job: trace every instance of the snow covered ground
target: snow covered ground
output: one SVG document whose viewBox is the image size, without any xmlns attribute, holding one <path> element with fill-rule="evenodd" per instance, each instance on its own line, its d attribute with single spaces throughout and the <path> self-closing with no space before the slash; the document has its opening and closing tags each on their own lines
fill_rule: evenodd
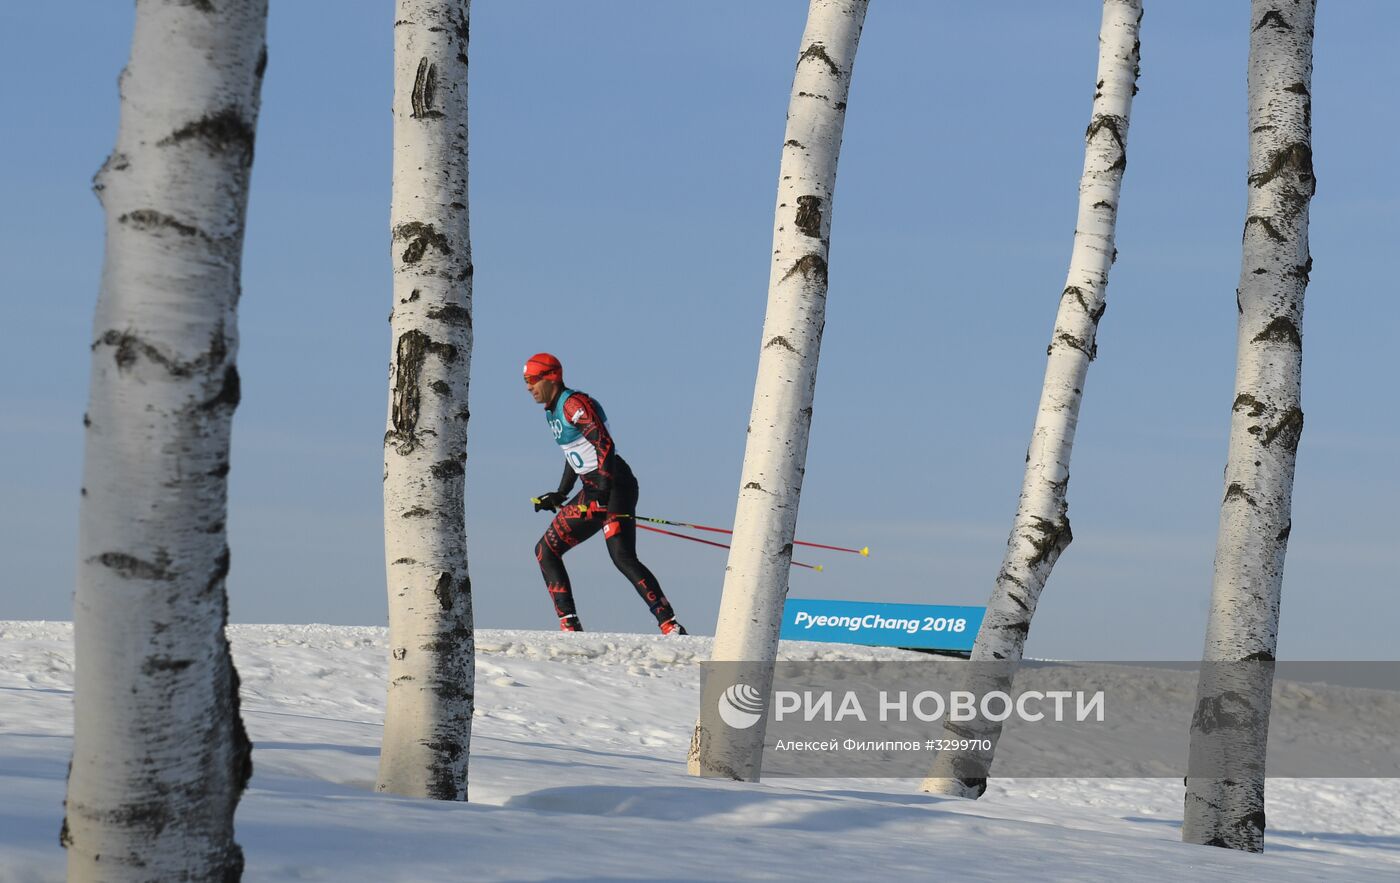
<svg viewBox="0 0 1400 883">
<path fill-rule="evenodd" d="M 229 631 L 243 683 L 243 713 L 255 745 L 255 775 L 236 816 L 250 881 L 635 880 L 929 879 L 971 880 L 1198 879 L 1287 881 L 1400 879 L 1400 780 L 1276 779 L 1268 785 L 1268 852 L 1260 856 L 1180 844 L 1181 782 L 1155 779 L 997 780 L 982 801 L 966 802 L 921 796 L 909 780 L 784 780 L 755 784 L 693 779 L 685 773 L 685 752 L 697 709 L 698 662 L 708 657 L 709 639 L 485 630 L 479 633 L 477 712 L 472 748 L 470 804 L 448 804 L 373 793 L 384 700 L 385 631 L 376 627 L 234 626 Z M 62 880 L 65 856 L 57 844 L 66 767 L 71 748 L 72 627 L 64 623 L 0 622 L 0 882 Z M 900 652 L 785 642 L 785 658 L 897 658 Z"/>
</svg>

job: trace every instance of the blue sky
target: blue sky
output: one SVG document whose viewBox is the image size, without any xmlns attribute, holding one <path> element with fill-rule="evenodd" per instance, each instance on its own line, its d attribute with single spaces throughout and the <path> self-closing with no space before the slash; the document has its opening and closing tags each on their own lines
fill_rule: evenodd
<svg viewBox="0 0 1400 883">
<path fill-rule="evenodd" d="M 476 0 L 471 44 L 471 216 L 476 275 L 468 481 L 470 566 L 480 627 L 554 627 L 531 549 L 546 522 L 527 501 L 557 481 L 560 456 L 518 377 L 525 356 L 544 349 L 562 357 L 569 382 L 603 401 L 620 448 L 642 481 L 640 513 L 726 526 L 732 519 L 765 299 L 774 197 L 784 118 L 806 3 Z M 1094 75 L 1100 4 L 1090 1 L 988 3 L 875 0 L 857 55 L 834 207 L 828 311 L 798 537 L 873 549 L 871 558 L 808 555 L 827 572 L 793 571 L 792 596 L 926 603 L 984 604 L 1010 528 L 1048 340 L 1069 256 Z M 238 622 L 384 623 L 380 485 L 388 355 L 392 3 L 273 0 L 240 310 L 243 402 L 235 418 L 231 506 L 231 617 Z M 1149 2 L 1107 313 L 1087 386 L 1068 494 L 1075 538 L 1044 593 L 1026 652 L 1059 658 L 1196 658 L 1209 595 L 1233 379 L 1235 303 L 1245 192 L 1247 3 Z M 1400 431 L 1392 361 L 1400 326 L 1394 259 L 1400 190 L 1390 163 L 1400 131 L 1387 63 L 1400 6 L 1383 0 L 1320 3 L 1314 82 L 1314 146 L 1320 187 L 1312 209 L 1313 272 L 1305 320 L 1304 412 L 1279 647 L 1281 658 L 1393 658 L 1399 607 L 1393 551 Z M 0 84 L 10 123 L 0 144 L 0 279 L 7 311 L 0 333 L 0 618 L 70 619 L 88 346 L 102 252 L 102 216 L 89 184 L 117 134 L 116 77 L 129 53 L 132 3 L 5 4 Z M 644 534 L 640 549 L 692 632 L 712 633 L 726 556 L 705 546 Z M 591 630 L 651 630 L 650 617 L 596 542 L 568 555 L 583 621 Z"/>
</svg>

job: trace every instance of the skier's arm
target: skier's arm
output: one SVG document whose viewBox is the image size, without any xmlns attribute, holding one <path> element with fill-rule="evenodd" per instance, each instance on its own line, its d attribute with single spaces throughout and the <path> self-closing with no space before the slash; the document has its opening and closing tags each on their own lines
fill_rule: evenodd
<svg viewBox="0 0 1400 883">
<path fill-rule="evenodd" d="M 565 409 L 565 419 L 577 428 L 583 436 L 596 450 L 598 462 L 595 478 L 598 485 L 603 488 L 611 488 L 613 476 L 613 459 L 615 448 L 613 440 L 591 399 L 587 395 L 576 393 L 568 399 Z"/>
<path fill-rule="evenodd" d="M 558 494 L 566 500 L 575 485 L 577 478 L 577 474 L 566 460 L 564 465 L 563 472 L 558 489 Z"/>
</svg>

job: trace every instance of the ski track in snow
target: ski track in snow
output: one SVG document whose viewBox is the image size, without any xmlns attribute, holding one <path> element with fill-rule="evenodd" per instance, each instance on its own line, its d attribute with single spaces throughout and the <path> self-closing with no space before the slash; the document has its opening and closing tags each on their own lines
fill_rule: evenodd
<svg viewBox="0 0 1400 883">
<path fill-rule="evenodd" d="M 698 700 L 698 663 L 708 657 L 709 638 L 482 630 L 477 633 L 477 707 L 472 744 L 470 804 L 440 803 L 373 793 L 385 695 L 386 635 L 384 628 L 307 625 L 231 626 L 228 630 L 242 681 L 243 715 L 255 744 L 255 775 L 237 813 L 237 838 L 246 851 L 248 881 L 623 880 L 929 879 L 1070 881 L 1083 879 L 1333 881 L 1400 879 L 1400 780 L 1270 779 L 1266 854 L 1259 856 L 1179 843 L 1182 783 L 1163 779 L 1002 779 L 975 803 L 921 795 L 913 780 L 779 780 L 753 784 L 695 779 L 686 774 L 685 757 Z M 0 622 L 0 882 L 63 880 L 65 855 L 57 843 L 72 725 L 72 629 L 69 623 Z M 907 659 L 900 651 L 784 642 L 783 659 Z"/>
</svg>

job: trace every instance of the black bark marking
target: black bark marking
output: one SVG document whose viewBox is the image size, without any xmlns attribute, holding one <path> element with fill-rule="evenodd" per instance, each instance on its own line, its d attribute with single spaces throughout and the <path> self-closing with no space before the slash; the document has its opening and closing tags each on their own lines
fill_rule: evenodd
<svg viewBox="0 0 1400 883">
<path fill-rule="evenodd" d="M 1118 159 L 1109 166 L 1109 171 L 1122 171 L 1126 169 L 1126 146 L 1125 135 L 1127 127 L 1127 120 L 1121 116 L 1110 114 L 1099 114 L 1094 116 L 1086 131 L 1085 142 L 1090 142 L 1100 132 L 1107 131 L 1111 134 L 1120 151 Z"/>
<path fill-rule="evenodd" d="M 1003 581 L 1009 582 L 1023 589 L 1023 591 L 1026 587 L 1023 581 L 1004 569 L 998 573 L 997 580 L 998 584 Z"/>
<path fill-rule="evenodd" d="M 147 676 L 152 676 L 161 672 L 177 673 L 186 669 L 193 664 L 193 660 L 185 659 L 173 659 L 168 656 L 153 656 L 146 657 L 142 665 L 142 673 Z"/>
<path fill-rule="evenodd" d="M 1056 335 L 1055 340 L 1062 342 L 1072 348 L 1082 352 L 1092 361 L 1096 356 L 1096 344 L 1089 343 L 1069 333 L 1063 332 Z M 1047 349 L 1047 356 L 1053 349 L 1053 342 L 1051 347 Z"/>
<path fill-rule="evenodd" d="M 443 322 L 450 325 L 472 328 L 472 318 L 471 311 L 457 304 L 453 303 L 427 312 L 427 319 Z"/>
<path fill-rule="evenodd" d="M 1301 408 L 1293 407 L 1287 411 L 1278 423 L 1268 429 L 1264 434 L 1262 442 L 1266 447 L 1277 439 L 1281 439 L 1286 450 L 1296 453 L 1299 444 L 1304 423 L 1304 416 Z"/>
<path fill-rule="evenodd" d="M 1032 516 L 1031 529 L 1040 535 L 1025 537 L 1037 552 L 1027 561 L 1027 567 L 1032 568 L 1059 556 L 1071 543 L 1073 539 L 1070 523 L 1067 517 L 1062 515 L 1057 521 L 1052 522 L 1036 516 Z"/>
<path fill-rule="evenodd" d="M 431 470 L 434 477 L 441 480 L 464 474 L 464 466 L 459 460 L 444 460 L 433 464 Z"/>
<path fill-rule="evenodd" d="M 1076 286 L 1070 286 L 1065 288 L 1061 295 L 1062 299 L 1072 294 L 1086 313 L 1089 312 L 1090 308 L 1083 289 Z"/>
<path fill-rule="evenodd" d="M 451 386 L 444 381 L 439 380 L 434 382 L 429 386 L 432 390 L 440 395 L 446 396 L 451 393 Z"/>
<path fill-rule="evenodd" d="M 245 120 L 239 108 L 231 105 L 184 126 L 157 142 L 157 146 L 174 146 L 190 140 L 201 141 L 211 153 L 241 152 L 244 165 L 250 165 L 253 159 L 255 138 L 255 130 L 252 124 Z"/>
<path fill-rule="evenodd" d="M 1247 416 L 1252 417 L 1257 417 L 1262 416 L 1265 410 L 1265 405 L 1249 393 L 1241 393 L 1232 405 L 1232 410 L 1237 411 L 1244 407 L 1250 407 Z"/>
<path fill-rule="evenodd" d="M 1292 30 L 1292 26 L 1285 20 L 1280 12 L 1276 10 L 1271 10 L 1265 14 L 1251 31 L 1257 31 L 1267 25 L 1280 29 L 1287 30 Z"/>
<path fill-rule="evenodd" d="M 1302 82 L 1297 82 L 1285 87 L 1284 91 L 1291 93 L 1310 97 L 1310 93 L 1306 84 Z"/>
<path fill-rule="evenodd" d="M 1282 543 L 1286 543 L 1291 534 L 1291 519 L 1288 524 L 1277 534 L 1276 541 Z"/>
<path fill-rule="evenodd" d="M 117 572 L 119 576 L 128 579 L 141 579 L 163 581 L 173 581 L 177 575 L 169 569 L 171 561 L 165 550 L 158 550 L 155 562 L 147 562 L 127 554 L 115 552 L 107 552 L 90 559 L 90 563 L 94 562 Z"/>
<path fill-rule="evenodd" d="M 196 227 L 181 222 L 171 216 L 150 209 L 141 209 L 123 215 L 118 218 L 118 223 L 126 224 L 137 230 L 146 231 L 153 231 L 170 230 L 184 237 L 204 236 Z"/>
<path fill-rule="evenodd" d="M 428 509 L 421 507 L 415 507 L 404 512 L 401 518 L 409 518 L 424 517 L 431 514 Z"/>
<path fill-rule="evenodd" d="M 439 603 L 441 609 L 445 611 L 450 611 L 453 605 L 452 578 L 450 573 L 445 572 L 441 573 L 434 587 L 433 592 Z"/>
<path fill-rule="evenodd" d="M 225 370 L 221 387 L 218 393 L 213 397 L 199 406 L 201 410 L 210 411 L 220 408 L 236 409 L 241 400 L 241 381 L 239 373 L 235 365 L 229 364 Z"/>
<path fill-rule="evenodd" d="M 191 7 L 201 12 L 210 13 L 217 12 L 211 0 L 178 0 L 183 5 Z"/>
<path fill-rule="evenodd" d="M 422 743 L 434 753 L 430 768 L 427 795 L 430 799 L 443 800 L 459 800 L 462 790 L 459 784 L 459 773 L 457 767 L 457 760 L 466 749 L 457 739 L 439 738 Z M 443 695 L 440 689 L 438 695 Z"/>
<path fill-rule="evenodd" d="M 825 259 L 819 254 L 811 253 L 799 258 L 781 279 L 779 283 L 784 282 L 794 275 L 800 273 L 810 281 L 815 281 L 824 286 L 828 281 L 828 268 Z"/>
<path fill-rule="evenodd" d="M 752 489 L 760 491 L 765 491 L 757 481 L 751 481 L 744 485 L 744 490 Z"/>
<path fill-rule="evenodd" d="M 1310 256 L 1305 263 L 1294 267 L 1287 271 L 1284 275 L 1289 275 L 1301 279 L 1304 285 L 1308 284 L 1310 280 L 1310 275 L 1313 265 L 1313 261 Z"/>
<path fill-rule="evenodd" d="M 1260 332 L 1251 339 L 1253 343 L 1270 342 L 1290 343 L 1299 349 L 1302 345 L 1301 336 L 1297 326 L 1292 319 L 1285 316 L 1279 316 L 1274 319 Z"/>
<path fill-rule="evenodd" d="M 1268 272 L 1268 270 L 1264 268 L 1259 268 L 1252 271 L 1252 275 L 1266 275 Z"/>
<path fill-rule="evenodd" d="M 395 565 L 409 565 L 417 563 L 416 559 L 409 557 L 403 557 L 391 562 Z"/>
<path fill-rule="evenodd" d="M 798 60 L 798 67 L 809 58 L 813 58 L 823 62 L 827 65 L 832 75 L 839 78 L 841 75 L 840 67 L 831 59 L 822 43 L 813 43 L 802 53 Z"/>
<path fill-rule="evenodd" d="M 231 568 L 231 551 L 226 545 L 215 561 L 213 569 L 205 585 L 206 594 L 222 588 Z"/>
<path fill-rule="evenodd" d="M 412 330 L 400 336 L 396 347 L 395 376 L 391 416 L 393 429 L 386 433 L 385 445 L 392 444 L 398 454 L 408 455 L 418 448 L 417 424 L 420 414 L 422 368 L 429 354 L 438 355 L 446 363 L 455 362 L 458 350 L 452 345 L 435 343 L 422 331 Z"/>
<path fill-rule="evenodd" d="M 408 245 L 401 257 L 404 264 L 415 264 L 421 260 L 429 247 L 435 248 L 444 255 L 452 255 L 453 251 L 447 237 L 437 231 L 432 225 L 419 222 L 408 222 L 395 228 L 392 235 L 395 241 L 408 241 Z"/>
<path fill-rule="evenodd" d="M 1281 243 L 1285 241 L 1285 237 L 1281 234 L 1269 219 L 1263 216 L 1255 215 L 1247 217 L 1244 228 L 1244 235 L 1247 236 L 1249 228 L 1251 224 L 1257 224 L 1261 226 L 1265 234 L 1273 241 Z"/>
<path fill-rule="evenodd" d="M 796 353 L 798 352 L 784 336 L 779 335 L 769 340 L 764 346 L 765 349 L 775 346 L 779 346 L 791 352 Z"/>
<path fill-rule="evenodd" d="M 798 141 L 794 139 L 790 139 L 784 143 L 784 147 L 794 147 L 800 149 L 805 149 L 803 144 Z"/>
<path fill-rule="evenodd" d="M 1256 714 L 1244 694 L 1234 691 L 1224 691 L 1219 694 L 1201 699 L 1193 713 L 1192 730 L 1208 735 L 1223 730 L 1237 730 L 1249 726 Z"/>
<path fill-rule="evenodd" d="M 445 114 L 433 108 L 437 85 L 437 77 L 436 66 L 425 57 L 420 60 L 411 95 L 412 112 L 411 117 L 415 119 L 441 119 Z"/>
<path fill-rule="evenodd" d="M 114 329 L 106 331 L 91 347 L 93 351 L 103 345 L 115 347 L 114 358 L 119 369 L 128 369 L 142 356 L 166 369 L 173 377 L 187 377 L 205 366 L 207 355 L 190 362 L 184 362 L 168 357 L 153 345 L 146 342 L 130 331 L 118 331 Z"/>
<path fill-rule="evenodd" d="M 1019 644 L 1024 645 L 1025 641 L 1028 636 L 1030 625 L 1028 621 L 1023 620 L 1010 623 L 1002 623 L 994 625 L 990 627 L 993 631 L 1002 633 L 1011 636 L 1011 640 Z"/>
<path fill-rule="evenodd" d="M 1100 208 L 1112 211 L 1116 210 L 1116 205 L 1105 200 L 1101 200 L 1093 204 L 1092 208 L 1098 209 Z"/>
<path fill-rule="evenodd" d="M 1315 191 L 1315 181 L 1311 146 L 1305 142 L 1295 142 L 1279 149 L 1272 154 L 1264 171 L 1248 176 L 1248 183 L 1253 186 L 1262 188 L 1276 179 L 1287 171 L 1291 171 L 1297 175 L 1300 183 L 1306 185 L 1307 195 L 1312 195 Z"/>
<path fill-rule="evenodd" d="M 798 230 L 808 237 L 820 238 L 822 220 L 821 205 L 822 201 L 820 197 L 810 195 L 798 196 L 798 207 L 795 224 Z"/>
<path fill-rule="evenodd" d="M 269 62 L 269 53 L 265 44 L 261 50 L 260 56 L 255 68 L 255 77 L 261 80 L 264 76 Z"/>
<path fill-rule="evenodd" d="M 1259 507 L 1254 498 L 1248 493 L 1240 483 L 1236 482 L 1230 484 L 1226 492 L 1222 505 L 1236 498 L 1242 499 L 1250 506 L 1254 508 Z"/>
<path fill-rule="evenodd" d="M 468 15 L 464 13 L 459 16 L 454 28 L 455 34 L 460 40 L 456 57 L 464 66 L 469 64 L 467 51 L 470 39 L 470 28 Z"/>
</svg>

